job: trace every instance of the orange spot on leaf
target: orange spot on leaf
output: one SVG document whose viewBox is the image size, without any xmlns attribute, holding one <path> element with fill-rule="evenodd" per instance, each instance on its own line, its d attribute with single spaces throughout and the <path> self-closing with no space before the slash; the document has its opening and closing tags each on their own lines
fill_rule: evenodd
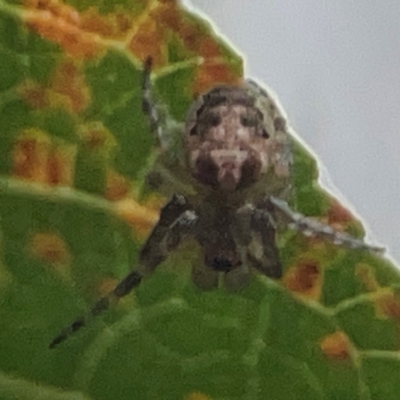
<svg viewBox="0 0 400 400">
<path fill-rule="evenodd" d="M 105 127 L 98 126 L 100 127 L 87 127 L 87 129 L 83 129 L 82 132 L 82 138 L 86 146 L 91 150 L 98 150 L 102 148 L 105 144 L 107 140 L 107 133 L 104 128 Z"/>
<path fill-rule="evenodd" d="M 319 263 L 314 260 L 309 259 L 301 261 L 287 271 L 283 279 L 284 285 L 290 290 L 314 299 L 318 299 L 320 295 L 321 285 L 322 281 Z"/>
<path fill-rule="evenodd" d="M 130 39 L 128 47 L 139 59 L 143 61 L 150 56 L 153 62 L 153 66 L 156 67 L 166 64 L 166 57 L 163 40 L 163 34 L 155 20 L 147 19 L 140 24 L 133 37 Z"/>
<path fill-rule="evenodd" d="M 30 8 L 24 14 L 28 26 L 33 30 L 46 39 L 57 43 L 64 48 L 66 52 L 75 57 L 84 59 L 91 58 L 97 55 L 103 50 L 103 46 L 100 44 L 98 35 L 88 33 L 81 29 L 79 13 L 75 9 L 56 0 L 30 0 L 25 3 Z"/>
<path fill-rule="evenodd" d="M 35 181 L 45 183 L 47 179 L 47 161 L 51 146 L 50 141 L 43 135 L 39 135 L 43 137 L 36 137 L 29 135 L 24 135 L 17 140 L 14 146 L 13 153 L 13 175 L 17 177 Z"/>
<path fill-rule="evenodd" d="M 72 24 L 79 24 L 79 13 L 72 7 L 63 3 L 62 1 L 54 0 L 24 0 L 24 5 L 29 8 L 39 10 L 46 10 L 50 12 L 54 15 L 63 19 Z"/>
<path fill-rule="evenodd" d="M 45 87 L 41 86 L 37 83 L 29 80 L 22 83 L 18 89 L 18 92 L 23 99 L 34 109 L 39 109 L 48 106 L 48 96 L 47 91 Z"/>
<path fill-rule="evenodd" d="M 325 336 L 320 342 L 320 347 L 323 353 L 329 358 L 335 360 L 346 360 L 350 357 L 351 349 L 351 344 L 349 339 L 345 333 L 341 331 L 336 331 L 335 333 Z"/>
<path fill-rule="evenodd" d="M 225 83 L 226 84 L 239 85 L 242 81 L 240 77 L 233 73 L 230 67 L 223 63 L 215 63 L 213 60 L 209 61 L 205 60 L 205 62 L 197 68 L 197 75 L 192 89 L 193 93 L 197 94 L 206 92 L 212 88 L 217 84 Z"/>
<path fill-rule="evenodd" d="M 202 39 L 199 43 L 199 50 L 198 48 L 199 54 L 200 54 L 205 58 L 210 58 L 217 57 L 221 56 L 220 46 L 215 42 L 215 40 L 210 37 L 207 36 Z"/>
<path fill-rule="evenodd" d="M 103 37 L 110 38 L 117 40 L 124 40 L 127 33 L 132 27 L 134 23 L 133 17 L 126 12 L 118 11 L 106 14 L 99 14 L 98 10 L 94 7 L 90 7 L 80 14 L 80 28 L 88 32 L 96 33 Z"/>
<path fill-rule="evenodd" d="M 33 235 L 30 241 L 29 245 L 29 249 L 32 255 L 40 259 L 45 262 L 52 264 L 59 264 L 57 263 L 65 264 L 70 261 L 70 254 L 67 245 L 63 239 L 59 235 L 52 233 L 46 232 L 48 233 L 37 233 Z"/>
<path fill-rule="evenodd" d="M 86 108 L 90 100 L 90 93 L 85 81 L 84 76 L 72 59 L 64 60 L 58 64 L 54 71 L 48 86 L 43 86 L 38 83 L 31 80 L 26 80 L 19 85 L 18 92 L 25 101 L 34 109 L 40 109 L 48 107 L 58 108 L 59 107 L 64 108 L 73 113 L 78 113 Z"/>
<path fill-rule="evenodd" d="M 393 318 L 400 321 L 400 302 L 393 293 L 384 293 L 375 300 L 375 303 L 378 309 L 377 311 L 387 317 Z"/>
<path fill-rule="evenodd" d="M 51 82 L 51 89 L 60 94 L 66 96 L 68 100 L 70 108 L 73 112 L 77 113 L 85 109 L 89 103 L 90 99 L 89 89 L 86 85 L 85 79 L 83 73 L 72 60 L 66 60 L 57 67 L 53 75 Z"/>
<path fill-rule="evenodd" d="M 108 171 L 106 179 L 106 186 L 105 197 L 112 201 L 119 200 L 125 197 L 128 193 L 130 186 L 128 179 L 123 176 L 115 171 Z"/>
<path fill-rule="evenodd" d="M 20 178 L 51 185 L 71 185 L 73 180 L 74 164 L 76 151 L 74 145 L 57 146 L 51 142 L 51 139 L 41 131 L 33 129 L 27 129 L 15 143 L 13 151 L 13 176 Z"/>
<path fill-rule="evenodd" d="M 103 18 L 94 7 L 90 7 L 90 8 L 84 11 L 81 15 L 81 22 L 80 27 L 86 31 L 95 32 L 103 36 L 111 37 L 114 31 L 112 22 L 108 19 Z"/>
<path fill-rule="evenodd" d="M 70 186 L 73 184 L 74 164 L 75 156 L 76 152 L 74 146 L 65 146 L 64 148 L 60 147 L 53 146 L 50 151 L 48 155 L 47 164 L 47 176 L 46 183 L 53 186 L 58 185 Z"/>
</svg>

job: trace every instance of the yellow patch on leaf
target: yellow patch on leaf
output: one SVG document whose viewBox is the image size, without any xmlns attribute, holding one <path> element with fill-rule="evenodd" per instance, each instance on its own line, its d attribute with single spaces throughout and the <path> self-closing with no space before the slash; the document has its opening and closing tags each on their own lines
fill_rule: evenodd
<svg viewBox="0 0 400 400">
<path fill-rule="evenodd" d="M 199 392 L 193 392 L 186 396 L 185 396 L 184 400 L 212 400 L 212 398 L 208 396 L 203 393 Z"/>
<path fill-rule="evenodd" d="M 125 221 L 131 225 L 134 229 L 137 235 L 142 239 L 146 238 L 152 228 L 157 221 L 159 216 L 159 210 L 149 208 L 138 203 L 135 200 L 127 198 L 128 199 L 121 200 L 115 203 L 115 211 L 118 216 Z"/>
<path fill-rule="evenodd" d="M 116 279 L 108 278 L 104 278 L 99 282 L 98 282 L 95 289 L 96 293 L 96 296 L 101 297 L 105 296 L 113 290 L 118 283 L 119 281 Z"/>
<path fill-rule="evenodd" d="M 398 294 L 389 288 L 382 287 L 376 279 L 373 269 L 369 264 L 363 263 L 359 263 L 356 265 L 355 272 L 356 276 L 361 280 L 368 292 L 375 293 L 378 295 L 374 296 L 373 303 L 375 307 L 376 316 L 379 318 L 392 318 L 400 321 L 400 299 Z"/>
<path fill-rule="evenodd" d="M 358 263 L 355 267 L 355 274 L 358 279 L 363 283 L 365 287 L 368 292 L 374 292 L 380 289 L 380 286 L 378 282 L 375 277 L 372 267 L 368 264 L 364 263 Z"/>
</svg>

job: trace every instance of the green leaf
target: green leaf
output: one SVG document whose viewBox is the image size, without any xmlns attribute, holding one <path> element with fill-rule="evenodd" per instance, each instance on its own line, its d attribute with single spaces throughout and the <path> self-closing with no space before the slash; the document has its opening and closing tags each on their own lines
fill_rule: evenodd
<svg viewBox="0 0 400 400">
<path fill-rule="evenodd" d="M 134 266 L 142 243 L 158 216 L 161 194 L 142 191 L 144 176 L 155 160 L 155 144 L 141 106 L 142 63 L 147 56 L 154 58 L 153 82 L 160 101 L 174 118 L 181 122 L 194 96 L 220 82 L 235 83 L 242 77 L 242 59 L 214 33 L 211 25 L 173 1 L 97 1 L 41 2 L 37 9 L 32 2 L 0 1 L 0 231 L 0 399 L 110 400 L 139 399 L 266 399 L 387 400 L 399 398 L 400 273 L 388 259 L 362 251 L 337 248 L 287 231 L 279 235 L 278 242 L 285 275 L 279 282 L 256 275 L 247 289 L 235 294 L 224 291 L 200 292 L 190 281 L 190 263 L 199 258 L 199 249 L 191 243 L 179 250 L 133 293 L 68 341 L 51 351 L 47 346 L 62 327 L 89 309 L 94 300 L 108 292 Z M 338 202 L 317 183 L 318 172 L 315 160 L 300 144 L 294 142 L 293 193 L 291 205 L 303 213 L 336 224 L 355 236 L 363 237 L 363 228 Z"/>
</svg>

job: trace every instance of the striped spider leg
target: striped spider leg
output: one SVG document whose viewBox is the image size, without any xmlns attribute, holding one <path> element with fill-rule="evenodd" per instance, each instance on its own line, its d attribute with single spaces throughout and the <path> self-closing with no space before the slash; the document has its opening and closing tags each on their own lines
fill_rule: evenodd
<svg viewBox="0 0 400 400">
<path fill-rule="evenodd" d="M 184 197 L 176 195 L 167 203 L 161 211 L 159 220 L 140 252 L 137 269 L 130 272 L 126 277 L 122 279 L 110 293 L 104 297 L 100 298 L 86 314 L 78 318 L 65 328 L 54 338 L 50 344 L 50 349 L 54 347 L 65 340 L 72 334 L 87 324 L 89 320 L 106 310 L 120 299 L 128 294 L 136 287 L 140 284 L 143 278 L 150 275 L 162 261 L 164 261 L 170 252 L 174 250 L 180 242 L 183 236 L 189 233 L 195 224 L 197 219 L 196 215 L 188 209 L 188 204 Z"/>
</svg>

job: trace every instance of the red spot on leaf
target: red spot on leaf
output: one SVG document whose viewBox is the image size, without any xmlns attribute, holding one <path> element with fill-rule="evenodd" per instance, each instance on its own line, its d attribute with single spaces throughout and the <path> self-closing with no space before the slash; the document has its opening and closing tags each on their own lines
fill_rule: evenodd
<svg viewBox="0 0 400 400">
<path fill-rule="evenodd" d="M 344 207 L 338 202 L 337 201 L 333 201 L 331 206 L 328 212 L 328 224 L 346 224 L 354 220 L 354 216 Z"/>
<path fill-rule="evenodd" d="M 205 58 L 210 58 L 223 56 L 221 54 L 220 47 L 212 38 L 207 36 L 202 39 L 199 44 L 198 50 L 201 55 Z"/>
</svg>

